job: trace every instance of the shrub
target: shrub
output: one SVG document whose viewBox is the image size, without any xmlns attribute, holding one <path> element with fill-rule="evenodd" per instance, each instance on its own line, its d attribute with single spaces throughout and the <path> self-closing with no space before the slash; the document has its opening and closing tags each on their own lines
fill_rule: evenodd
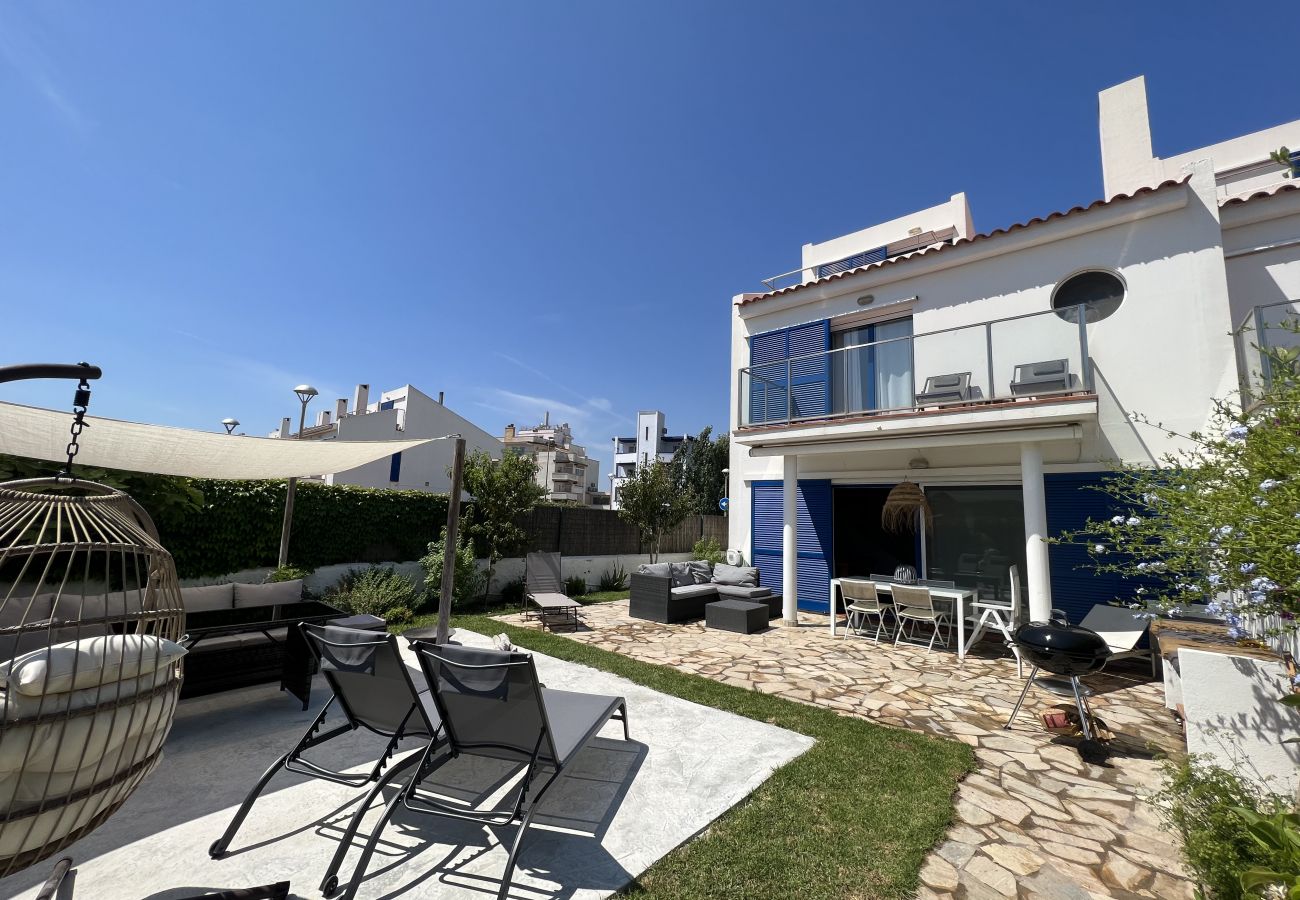
<svg viewBox="0 0 1300 900">
<path fill-rule="evenodd" d="M 283 566 L 271 572 L 266 579 L 266 583 L 276 583 L 304 579 L 312 574 L 312 570 L 291 566 Z"/>
<path fill-rule="evenodd" d="M 585 579 L 581 576 L 570 576 L 564 580 L 566 594 L 571 597 L 579 597 L 587 594 L 587 587 Z"/>
<path fill-rule="evenodd" d="M 420 596 L 414 579 L 397 573 L 390 567 L 372 567 L 368 569 L 354 569 L 349 571 L 327 595 L 332 604 L 354 615 L 368 614 L 381 617 L 393 624 L 401 624 L 413 618 L 412 609 L 419 605 Z"/>
<path fill-rule="evenodd" d="M 458 533 L 453 578 L 453 603 L 464 603 L 478 596 L 483 585 L 484 576 L 478 569 L 471 540 Z M 426 572 L 426 597 L 431 608 L 436 608 L 439 602 L 443 567 L 445 527 L 437 539 L 428 545 L 428 552 L 419 562 Z"/>
<path fill-rule="evenodd" d="M 626 588 L 627 574 L 621 563 L 616 560 L 611 568 L 601 575 L 598 588 L 602 592 L 620 591 Z"/>
<path fill-rule="evenodd" d="M 1161 805 L 1167 827 L 1182 838 L 1183 856 L 1207 900 L 1239 900 L 1250 895 L 1242 890 L 1241 875 L 1249 869 L 1258 868 L 1274 870 L 1286 864 L 1249 836 L 1246 818 L 1237 810 L 1244 809 L 1267 817 L 1288 808 L 1283 798 L 1267 794 L 1231 771 L 1201 762 L 1192 757 L 1166 767 L 1164 784 L 1155 798 Z"/>
<path fill-rule="evenodd" d="M 725 562 L 726 556 L 725 550 L 721 547 L 715 538 L 702 538 L 695 543 L 692 552 L 692 558 L 696 560 L 703 560 L 715 565 Z"/>
<path fill-rule="evenodd" d="M 521 605 L 522 607 L 525 590 L 525 581 L 523 577 L 519 577 L 505 583 L 500 592 L 502 601 L 508 604 Z"/>
</svg>

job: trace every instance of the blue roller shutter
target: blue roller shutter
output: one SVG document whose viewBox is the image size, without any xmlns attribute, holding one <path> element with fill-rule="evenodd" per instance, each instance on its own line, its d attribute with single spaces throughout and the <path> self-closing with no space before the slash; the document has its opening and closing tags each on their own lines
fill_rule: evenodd
<svg viewBox="0 0 1300 900">
<path fill-rule="evenodd" d="M 831 406 L 830 358 L 826 353 L 830 348 L 830 329 L 828 319 L 753 336 L 750 340 L 750 355 L 749 424 L 755 424 L 829 415 Z M 803 359 L 810 354 L 822 354 Z"/>
<path fill-rule="evenodd" d="M 1132 601 L 1141 583 L 1110 573 L 1099 573 L 1092 570 L 1086 545 L 1061 543 L 1049 547 L 1049 566 L 1053 607 L 1064 610 L 1072 623 L 1079 623 L 1093 606 L 1115 600 Z M 1048 535 L 1054 537 L 1067 530 L 1078 530 L 1089 520 L 1102 521 L 1118 514 L 1128 514 L 1107 494 L 1095 489 L 1108 474 L 1101 472 L 1048 474 L 1044 475 Z"/>
<path fill-rule="evenodd" d="M 832 491 L 830 480 L 801 480 L 798 484 L 796 503 L 797 580 L 798 608 L 821 613 L 827 612 L 833 543 Z M 760 574 L 760 583 L 780 594 L 782 586 L 782 484 L 778 482 L 756 482 L 752 490 L 752 559 Z"/>
</svg>

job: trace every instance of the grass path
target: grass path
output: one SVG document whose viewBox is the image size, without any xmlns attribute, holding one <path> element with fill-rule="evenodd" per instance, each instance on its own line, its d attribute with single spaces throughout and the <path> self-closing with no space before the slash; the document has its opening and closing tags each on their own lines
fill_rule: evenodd
<svg viewBox="0 0 1300 900">
<path fill-rule="evenodd" d="M 625 896 L 687 900 L 710 898 L 780 900 L 907 898 L 915 895 L 918 871 L 927 852 L 941 839 L 953 816 L 952 800 L 958 780 L 974 766 L 973 752 L 964 744 L 878 725 L 824 708 L 767 695 L 585 645 L 564 636 L 511 626 L 485 615 L 456 616 L 452 625 L 485 634 L 507 633 L 515 645 L 616 674 L 654 690 L 782 727 L 817 739 L 810 751 L 778 770 L 745 801 L 722 816 L 706 832 L 660 860 L 623 892 Z M 737 766 L 746 765 L 744 746 L 718 746 L 714 752 L 733 757 Z"/>
</svg>

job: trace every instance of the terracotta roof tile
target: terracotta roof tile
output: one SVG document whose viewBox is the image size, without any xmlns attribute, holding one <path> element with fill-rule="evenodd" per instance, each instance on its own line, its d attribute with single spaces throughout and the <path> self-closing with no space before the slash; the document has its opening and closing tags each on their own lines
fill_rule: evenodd
<svg viewBox="0 0 1300 900">
<path fill-rule="evenodd" d="M 1258 191 L 1247 196 L 1235 197 L 1225 201 L 1220 205 L 1225 207 L 1249 202 L 1255 200 L 1275 196 L 1283 193 L 1300 190 L 1300 184 L 1291 181 L 1276 186 L 1268 190 Z"/>
<path fill-rule="evenodd" d="M 943 244 L 870 264 L 821 278 L 760 294 L 751 295 L 735 304 L 744 305 L 770 298 L 789 294 L 810 287 L 827 283 L 873 269 L 886 267 L 958 247 L 998 237 L 1056 220 L 1163 190 L 1170 187 L 1186 184 L 1190 179 L 1190 175 L 1176 180 L 1168 180 L 1156 186 L 1141 188 L 1130 194 L 1119 194 L 1107 200 L 1098 200 L 1086 206 L 1077 206 L 1065 211 L 1057 211 L 1048 215 L 958 240 L 951 244 Z M 1296 185 L 1287 185 L 1288 188 L 1300 187 Z"/>
</svg>

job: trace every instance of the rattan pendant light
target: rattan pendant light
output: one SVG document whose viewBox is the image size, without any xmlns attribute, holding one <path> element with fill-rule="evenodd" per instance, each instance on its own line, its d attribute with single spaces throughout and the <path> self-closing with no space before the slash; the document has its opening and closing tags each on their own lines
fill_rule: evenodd
<svg viewBox="0 0 1300 900">
<path fill-rule="evenodd" d="M 918 484 L 905 480 L 897 485 L 890 491 L 882 508 L 881 523 L 885 530 L 896 532 L 916 531 L 919 518 L 927 532 L 931 529 L 933 521 L 932 513 L 924 493 Z"/>
<path fill-rule="evenodd" d="M 126 800 L 159 761 L 179 696 L 184 618 L 175 566 L 146 512 L 127 495 L 111 487 L 72 479 L 66 470 L 59 477 L 0 483 L 0 879 L 62 850 L 101 824 Z M 75 423 L 84 413 L 90 392 L 83 377 Z M 77 424 L 68 454 L 75 455 Z"/>
</svg>

